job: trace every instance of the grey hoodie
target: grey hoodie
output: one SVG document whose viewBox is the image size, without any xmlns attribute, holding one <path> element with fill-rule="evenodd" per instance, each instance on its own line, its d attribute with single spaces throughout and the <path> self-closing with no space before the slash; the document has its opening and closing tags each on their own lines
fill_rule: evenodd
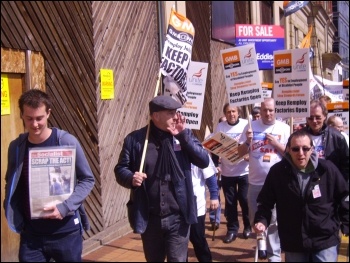
<svg viewBox="0 0 350 263">
<path fill-rule="evenodd" d="M 284 155 L 285 159 L 290 163 L 293 169 L 293 173 L 297 175 L 298 180 L 300 188 L 302 192 L 302 196 L 306 195 L 305 194 L 305 188 L 309 181 L 311 172 L 315 171 L 315 169 L 318 165 L 318 157 L 316 151 L 313 150 L 306 168 L 305 167 L 305 171 L 300 170 L 293 162 L 289 153 L 287 151 Z"/>
<path fill-rule="evenodd" d="M 28 133 L 19 134 L 19 137 L 11 142 L 8 149 L 8 163 L 5 180 L 6 181 L 5 190 L 5 197 L 3 205 L 8 224 L 12 231 L 19 233 L 23 230 L 24 224 L 24 219 L 20 209 L 20 200 L 16 200 L 16 196 L 14 194 L 17 187 L 22 172 L 23 162 L 25 154 L 27 138 L 28 138 Z M 66 131 L 55 128 L 51 128 L 57 130 L 57 137 L 58 141 L 57 145 L 62 146 L 76 146 L 76 165 L 75 170 L 77 183 L 71 196 L 62 203 L 56 205 L 63 218 L 79 209 L 85 199 L 91 191 L 94 185 L 94 176 L 80 144 L 76 138 Z"/>
</svg>

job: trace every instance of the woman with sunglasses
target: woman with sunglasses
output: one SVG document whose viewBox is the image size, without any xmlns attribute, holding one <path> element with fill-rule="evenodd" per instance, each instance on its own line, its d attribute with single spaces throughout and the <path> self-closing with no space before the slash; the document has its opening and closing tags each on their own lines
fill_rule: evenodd
<svg viewBox="0 0 350 263">
<path fill-rule="evenodd" d="M 306 118 L 307 120 L 307 126 L 303 130 L 307 131 L 311 136 L 315 150 L 318 155 L 318 158 L 326 159 L 331 161 L 337 166 L 347 182 L 349 178 L 349 149 L 345 139 L 341 133 L 333 127 L 327 126 L 326 123 L 328 112 L 327 108 L 323 103 L 318 100 L 314 100 L 310 102 L 310 116 Z"/>
<path fill-rule="evenodd" d="M 258 208 L 254 220 L 254 229 L 257 234 L 263 232 L 269 224 L 271 219 L 271 209 L 276 205 L 278 231 L 280 239 L 281 248 L 285 253 L 285 262 L 336 262 L 338 255 L 338 247 L 340 243 L 339 230 L 345 235 L 349 235 L 349 188 L 338 168 L 330 161 L 318 158 L 309 133 L 304 130 L 298 130 L 289 137 L 285 154 L 282 160 L 271 167 L 262 189 L 257 198 Z"/>
</svg>

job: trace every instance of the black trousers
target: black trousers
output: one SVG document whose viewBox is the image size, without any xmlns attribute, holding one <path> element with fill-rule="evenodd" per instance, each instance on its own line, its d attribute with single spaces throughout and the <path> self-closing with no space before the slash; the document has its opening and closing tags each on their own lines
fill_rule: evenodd
<svg viewBox="0 0 350 263">
<path fill-rule="evenodd" d="M 222 175 L 221 179 L 223 191 L 225 198 L 225 214 L 227 221 L 227 232 L 233 233 L 237 234 L 239 229 L 238 210 L 238 201 L 241 208 L 244 228 L 250 228 L 249 214 L 247 197 L 248 189 L 248 174 L 244 175 L 235 177 L 229 177 Z"/>
<path fill-rule="evenodd" d="M 193 245 L 195 253 L 196 256 L 199 262 L 212 262 L 212 256 L 206 239 L 205 232 L 205 215 L 197 217 L 198 223 L 194 224 L 191 225 L 190 230 L 190 238 L 189 236 L 190 241 Z"/>
</svg>

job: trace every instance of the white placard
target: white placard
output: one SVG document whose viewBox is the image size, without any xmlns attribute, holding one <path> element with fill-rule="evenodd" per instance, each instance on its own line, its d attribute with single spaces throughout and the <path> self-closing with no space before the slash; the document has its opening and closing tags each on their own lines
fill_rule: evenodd
<svg viewBox="0 0 350 263">
<path fill-rule="evenodd" d="M 255 46 L 254 44 L 247 44 L 249 45 L 240 46 L 233 48 L 222 50 L 220 52 L 224 75 L 226 85 L 226 89 L 230 105 L 233 106 L 242 106 L 261 102 L 264 101 L 256 55 Z"/>
</svg>

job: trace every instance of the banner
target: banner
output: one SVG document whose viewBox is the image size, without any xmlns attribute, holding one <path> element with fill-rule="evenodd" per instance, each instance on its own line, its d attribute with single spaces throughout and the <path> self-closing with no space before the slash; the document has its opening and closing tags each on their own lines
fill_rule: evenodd
<svg viewBox="0 0 350 263">
<path fill-rule="evenodd" d="M 183 105 L 187 100 L 185 93 L 187 90 L 187 72 L 189 64 L 191 60 L 192 49 L 194 38 L 194 28 L 190 20 L 178 13 L 172 8 L 167 31 L 166 39 L 163 50 L 160 68 L 162 74 L 165 76 L 164 81 L 165 88 L 167 88 L 176 99 Z"/>
<path fill-rule="evenodd" d="M 296 12 L 308 4 L 309 1 L 283 1 L 283 5 L 284 15 L 286 17 Z"/>
<path fill-rule="evenodd" d="M 270 98 L 272 97 L 273 83 L 263 82 L 261 84 L 263 92 L 263 98 Z"/>
<path fill-rule="evenodd" d="M 309 64 L 308 49 L 294 49 L 290 50 L 274 51 L 274 90 L 273 95 L 275 102 L 275 115 L 282 118 L 289 117 L 308 117 L 310 112 L 309 77 Z"/>
<path fill-rule="evenodd" d="M 327 117 L 328 118 L 333 115 L 335 115 L 341 118 L 343 122 L 344 130 L 345 133 L 349 135 L 349 102 L 347 101 L 343 102 L 339 102 L 331 103 L 327 103 L 328 114 Z"/>
<path fill-rule="evenodd" d="M 202 62 L 191 61 L 189 67 L 187 77 L 187 89 L 186 96 L 187 100 L 185 104 L 177 110 L 186 118 L 186 127 L 190 129 L 200 130 L 203 108 L 208 68 L 208 63 Z M 170 92 L 166 87 L 164 93 L 166 95 L 170 95 Z"/>
<path fill-rule="evenodd" d="M 220 52 L 226 87 L 229 103 L 233 106 L 242 106 L 256 103 L 264 101 L 257 61 L 254 43 L 248 45 L 240 46 L 233 48 L 221 50 Z"/>
</svg>

